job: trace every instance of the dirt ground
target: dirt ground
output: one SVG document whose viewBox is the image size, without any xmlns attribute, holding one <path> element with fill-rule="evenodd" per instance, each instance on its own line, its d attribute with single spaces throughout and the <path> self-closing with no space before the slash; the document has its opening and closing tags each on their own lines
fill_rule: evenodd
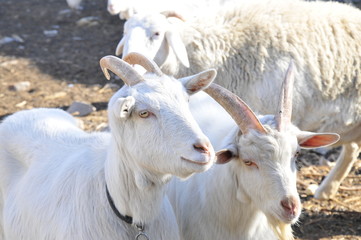
<svg viewBox="0 0 361 240">
<path fill-rule="evenodd" d="M 90 103 L 96 107 L 96 111 L 85 117 L 81 117 L 87 130 L 99 130 L 106 121 L 106 106 L 107 102 L 118 86 L 109 87 L 109 83 L 121 85 L 120 81 L 113 78 L 110 82 L 105 79 L 99 67 L 98 61 L 102 56 L 114 54 L 115 48 L 121 36 L 123 22 L 116 16 L 110 16 L 106 10 L 106 1 L 96 0 L 83 0 L 83 11 L 69 11 L 65 0 L 0 0 L 0 119 L 19 110 L 40 107 L 54 107 L 66 109 L 74 101 Z M 339 153 L 339 149 L 333 149 L 325 154 L 321 154 L 315 151 L 303 151 L 299 159 L 299 191 L 303 204 L 303 214 L 298 224 L 294 226 L 295 234 L 298 239 L 361 239 L 361 160 L 357 162 L 334 199 L 325 201 L 316 200 L 307 194 L 305 190 L 308 185 L 314 183 L 319 183 L 331 168 L 317 165 L 320 159 L 328 159 L 334 161 Z M 25 90 L 14 90 L 14 85 L 23 81 L 31 83 Z"/>
</svg>

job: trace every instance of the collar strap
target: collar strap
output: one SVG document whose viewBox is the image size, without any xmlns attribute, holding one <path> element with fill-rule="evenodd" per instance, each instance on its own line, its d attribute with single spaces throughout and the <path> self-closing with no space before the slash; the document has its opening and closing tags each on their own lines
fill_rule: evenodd
<svg viewBox="0 0 361 240">
<path fill-rule="evenodd" d="M 130 216 L 126 215 L 122 215 L 118 210 L 114 204 L 113 200 L 109 193 L 107 186 L 106 184 L 106 193 L 109 204 L 116 216 L 122 220 L 123 221 L 129 224 L 133 224 L 133 218 Z M 137 223 L 136 226 L 138 227 Z"/>
</svg>

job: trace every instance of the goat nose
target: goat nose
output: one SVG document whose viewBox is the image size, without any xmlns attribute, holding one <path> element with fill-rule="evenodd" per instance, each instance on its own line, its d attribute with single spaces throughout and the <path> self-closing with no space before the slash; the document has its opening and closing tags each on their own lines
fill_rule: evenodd
<svg viewBox="0 0 361 240">
<path fill-rule="evenodd" d="M 195 143 L 197 144 L 193 144 L 194 149 L 199 152 L 202 153 L 208 154 L 209 156 L 210 152 L 209 150 L 210 148 L 210 144 L 208 143 Z"/>
<path fill-rule="evenodd" d="M 281 201 L 281 205 L 286 212 L 291 215 L 296 215 L 296 211 L 298 210 L 298 202 L 296 198 L 294 197 L 287 197 Z"/>
</svg>

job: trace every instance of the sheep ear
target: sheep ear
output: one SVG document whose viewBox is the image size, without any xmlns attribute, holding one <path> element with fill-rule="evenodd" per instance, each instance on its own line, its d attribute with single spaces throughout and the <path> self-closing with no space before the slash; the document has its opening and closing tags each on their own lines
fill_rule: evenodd
<svg viewBox="0 0 361 240">
<path fill-rule="evenodd" d="M 166 39 L 169 45 L 172 49 L 179 60 L 185 67 L 189 68 L 189 62 L 186 48 L 181 38 L 179 33 L 175 31 L 167 31 L 165 34 Z"/>
<path fill-rule="evenodd" d="M 123 52 L 123 49 L 125 41 L 125 37 L 123 36 L 121 40 L 119 42 L 116 48 L 115 54 L 116 56 L 120 56 Z"/>
<path fill-rule="evenodd" d="M 333 144 L 337 142 L 340 138 L 339 134 L 333 133 L 316 133 L 310 132 L 302 131 L 297 135 L 297 139 L 299 144 L 301 148 L 309 149 L 321 147 L 325 147 Z"/>
<path fill-rule="evenodd" d="M 125 98 L 121 98 L 117 99 L 115 104 L 114 105 L 113 109 L 115 116 L 122 118 L 128 118 L 130 115 L 133 108 L 135 104 L 135 100 L 133 97 L 129 96 Z"/>
<path fill-rule="evenodd" d="M 183 84 L 186 89 L 188 94 L 191 95 L 200 91 L 208 87 L 212 82 L 216 76 L 217 72 L 213 69 L 209 69 L 209 70 L 204 71 L 197 74 L 179 79 Z"/>
<path fill-rule="evenodd" d="M 216 164 L 224 164 L 229 162 L 234 156 L 233 152 L 231 150 L 227 149 L 221 149 L 223 150 L 219 150 L 216 154 Z"/>
</svg>

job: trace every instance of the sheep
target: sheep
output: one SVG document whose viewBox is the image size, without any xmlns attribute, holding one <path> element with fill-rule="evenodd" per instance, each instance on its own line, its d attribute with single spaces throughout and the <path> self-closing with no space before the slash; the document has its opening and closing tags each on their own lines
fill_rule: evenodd
<svg viewBox="0 0 361 240">
<path fill-rule="evenodd" d="M 361 125 L 361 76 L 359 72 L 361 68 L 361 24 L 361 11 L 351 6 L 335 2 L 270 1 L 266 3 L 243 3 L 232 8 L 224 7 L 217 14 L 210 12 L 194 20 L 182 21 L 178 18 L 165 16 L 160 14 L 144 15 L 135 15 L 125 22 L 123 37 L 116 47 L 116 55 L 133 51 L 142 53 L 156 62 L 165 73 L 179 77 L 206 69 L 211 66 L 216 68 L 218 73 L 215 82 L 233 91 L 249 103 L 251 108 L 265 114 L 273 114 L 277 100 L 274 93 L 280 86 L 290 58 L 294 59 L 297 70 L 294 94 L 294 113 L 292 121 L 302 130 L 321 132 L 336 132 L 341 135 L 341 139 L 335 147 L 342 144 L 343 148 L 335 166 L 321 184 L 314 196 L 319 199 L 330 199 L 336 194 L 340 184 L 347 175 L 360 152 Z"/>
<path fill-rule="evenodd" d="M 151 1 L 137 0 L 108 0 L 107 8 L 109 13 L 113 15 L 119 14 L 120 19 L 128 19 L 134 15 L 134 14 L 148 12 L 155 12 L 174 11 L 181 12 L 183 17 L 191 18 L 199 14 L 199 11 L 204 10 L 204 8 L 214 8 L 233 1 L 240 1 L 238 0 L 199 0 L 195 1 L 187 0 L 180 1 L 170 0 L 155 0 Z"/>
<path fill-rule="evenodd" d="M 105 239 L 161 239 L 179 239 L 179 233 L 174 213 L 165 192 L 166 183 L 174 176 L 186 178 L 194 174 L 209 169 L 214 160 L 214 150 L 208 139 L 202 132 L 191 115 L 188 106 L 188 96 L 207 87 L 215 77 L 216 71 L 211 69 L 179 80 L 164 75 L 156 65 L 139 54 L 133 53 L 124 58 L 131 64 L 138 64 L 150 71 L 143 76 L 139 74 L 126 62 L 114 56 L 103 57 L 100 62 L 104 74 L 109 79 L 108 69 L 112 71 L 124 81 L 125 85 L 113 95 L 108 104 L 108 115 L 110 132 L 87 133 L 80 129 L 70 114 L 58 109 L 37 109 L 20 111 L 6 118 L 0 125 L 0 162 L 1 226 L 3 230 L 3 239 L 74 239 L 78 240 Z"/>
<path fill-rule="evenodd" d="M 217 151 L 217 163 L 228 163 L 214 167 L 207 172 L 196 175 L 184 182 L 174 180 L 168 185 L 167 192 L 176 215 L 182 239 L 213 240 L 219 239 L 236 240 L 265 239 L 269 240 L 276 239 L 293 239 L 290 223 L 295 223 L 300 215 L 301 205 L 296 186 L 296 158 L 301 148 L 312 148 L 324 146 L 335 143 L 339 138 L 338 134 L 330 133 L 317 133 L 302 131 L 290 122 L 292 107 L 292 65 L 286 77 L 280 101 L 280 110 L 278 115 L 256 116 L 252 111 L 240 98 L 216 84 L 212 84 L 205 91 L 225 108 L 221 110 L 210 101 L 207 106 L 203 103 L 202 107 L 206 107 L 213 115 L 213 125 L 200 125 L 205 134 L 215 131 L 222 136 L 223 132 L 216 128 L 220 127 L 228 134 L 220 145 L 215 145 L 213 138 L 209 138 Z M 219 120 L 219 116 L 227 115 L 227 111 L 234 120 L 230 127 Z M 197 121 L 204 117 L 202 112 L 197 111 L 192 113 Z M 191 100 L 191 104 L 200 104 Z M 200 222 L 203 227 L 198 227 Z"/>
</svg>

